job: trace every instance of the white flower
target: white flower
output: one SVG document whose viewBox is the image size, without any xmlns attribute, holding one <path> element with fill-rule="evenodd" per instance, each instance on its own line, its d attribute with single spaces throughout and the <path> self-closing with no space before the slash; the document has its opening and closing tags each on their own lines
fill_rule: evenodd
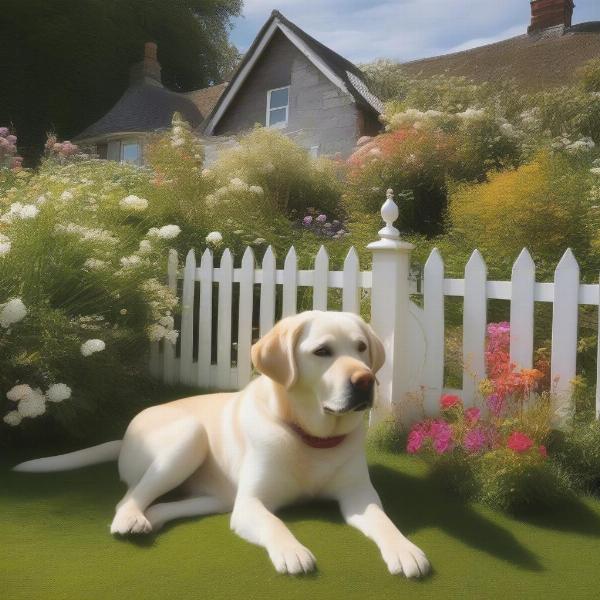
<svg viewBox="0 0 600 600">
<path fill-rule="evenodd" d="M 6 254 L 10 251 L 11 247 L 11 240 L 6 236 L 0 233 L 0 256 L 2 256 Z"/>
<path fill-rule="evenodd" d="M 122 316 L 127 315 L 128 312 L 127 309 L 124 308 L 119 311 Z"/>
<path fill-rule="evenodd" d="M 8 212 L 3 215 L 1 220 L 4 222 L 9 223 L 16 219 L 30 219 L 36 217 L 39 212 L 39 208 L 33 204 L 23 204 L 19 202 L 14 202 L 10 207 Z"/>
<path fill-rule="evenodd" d="M 145 198 L 141 198 L 135 195 L 130 195 L 120 200 L 119 205 L 122 209 L 127 210 L 142 211 L 148 208 L 148 202 Z"/>
<path fill-rule="evenodd" d="M 263 238 L 257 238 L 251 242 L 254 245 L 263 245 L 267 243 L 265 239 Z"/>
<path fill-rule="evenodd" d="M 248 184 L 243 181 L 239 178 L 232 178 L 230 181 L 229 185 L 230 189 L 235 190 L 244 190 L 248 189 Z"/>
<path fill-rule="evenodd" d="M 3 419 L 5 423 L 9 425 L 14 427 L 19 425 L 22 421 L 22 417 L 18 410 L 13 410 L 6 414 Z"/>
<path fill-rule="evenodd" d="M 600 175 L 600 167 L 594 167 L 590 169 L 590 172 L 595 175 Z M 1 243 L 0 246 L 0 254 L 2 253 L 1 250 Z M 0 236 L 0 238 L 0 243 L 2 240 Z"/>
<path fill-rule="evenodd" d="M 50 386 L 46 393 L 48 401 L 57 403 L 70 398 L 71 396 L 71 388 L 63 383 L 58 383 Z"/>
<path fill-rule="evenodd" d="M 39 416 L 46 412 L 46 408 L 45 397 L 39 388 L 38 388 L 19 401 L 18 407 L 18 411 L 21 417 L 27 417 L 31 418 Z"/>
<path fill-rule="evenodd" d="M 467 108 L 466 110 L 462 112 L 456 113 L 456 116 L 462 119 L 466 120 L 470 120 L 480 118 L 485 116 L 485 111 L 482 109 Z"/>
<path fill-rule="evenodd" d="M 262 187 L 257 185 L 252 185 L 254 186 L 250 186 L 249 191 L 258 195 L 262 195 L 264 192 L 263 188 Z"/>
<path fill-rule="evenodd" d="M 211 232 L 206 236 L 205 241 L 209 244 L 215 245 L 215 246 L 220 244 L 223 240 L 221 233 L 217 231 L 212 231 L 214 232 Z"/>
<path fill-rule="evenodd" d="M 103 269 L 107 267 L 107 262 L 103 260 L 94 258 L 88 258 L 84 263 L 84 267 L 93 270 L 99 270 Z"/>
<path fill-rule="evenodd" d="M 5 328 L 7 328 L 23 319 L 27 314 L 27 309 L 20 298 L 14 298 L 2 306 L 0 313 L 0 325 Z"/>
<path fill-rule="evenodd" d="M 150 341 L 157 342 L 164 338 L 167 333 L 167 329 L 161 325 L 157 324 L 152 324 L 154 325 L 149 326 L 147 330 L 148 337 Z"/>
<path fill-rule="evenodd" d="M 67 190 L 61 194 L 60 199 L 66 201 L 73 199 L 73 193 Z"/>
<path fill-rule="evenodd" d="M 34 218 L 38 215 L 39 211 L 38 207 L 32 204 L 23 205 L 20 212 L 20 219 L 29 219 Z"/>
<path fill-rule="evenodd" d="M 212 176 L 212 171 L 210 169 L 206 168 L 204 168 L 201 173 L 202 176 L 205 177 L 209 177 L 211 174 Z"/>
<path fill-rule="evenodd" d="M 39 205 L 42 205 L 47 202 L 47 198 L 46 195 L 41 195 L 36 199 L 36 203 L 39 207 Z"/>
<path fill-rule="evenodd" d="M 166 225 L 160 228 L 152 228 L 148 231 L 147 235 L 157 237 L 164 239 L 172 239 L 176 237 L 180 234 L 181 230 L 179 226 L 175 225 Z"/>
<path fill-rule="evenodd" d="M 12 387 L 6 394 L 7 399 L 17 402 L 22 399 L 29 395 L 33 390 L 29 385 L 25 384 L 19 384 Z"/>
<path fill-rule="evenodd" d="M 185 139 L 177 137 L 174 137 L 171 142 L 171 146 L 175 148 L 179 147 L 185 144 Z"/>
<path fill-rule="evenodd" d="M 129 268 L 133 267 L 137 265 L 141 262 L 141 258 L 137 255 L 134 254 L 126 257 L 122 257 L 120 260 L 121 265 L 125 268 Z"/>
<path fill-rule="evenodd" d="M 141 254 L 146 254 L 151 253 L 152 249 L 150 241 L 146 240 L 141 240 L 143 241 L 140 241 L 138 252 Z"/>
<path fill-rule="evenodd" d="M 164 337 L 167 341 L 174 345 L 176 344 L 179 334 L 180 333 L 176 330 L 171 330 L 167 331 Z"/>
<path fill-rule="evenodd" d="M 172 316 L 168 315 L 167 315 L 160 318 L 159 323 L 162 326 L 168 329 L 173 329 L 174 325 L 174 320 Z"/>
<path fill-rule="evenodd" d="M 90 339 L 82 344 L 80 350 L 82 355 L 86 357 L 94 353 L 99 352 L 104 350 L 106 346 L 104 341 L 99 339 Z"/>
<path fill-rule="evenodd" d="M 179 135 L 183 133 L 184 131 L 183 127 L 182 127 L 178 125 L 172 128 L 172 130 L 175 135 Z"/>
</svg>

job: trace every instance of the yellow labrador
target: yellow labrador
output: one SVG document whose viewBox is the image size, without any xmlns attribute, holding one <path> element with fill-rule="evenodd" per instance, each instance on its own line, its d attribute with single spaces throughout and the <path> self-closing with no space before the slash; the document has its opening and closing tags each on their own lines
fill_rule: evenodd
<svg viewBox="0 0 600 600">
<path fill-rule="evenodd" d="M 69 454 L 25 462 L 14 468 L 19 471 L 36 472 L 72 469 L 118 458 L 120 476 L 129 489 L 117 506 L 110 532 L 117 534 L 146 533 L 157 529 L 171 519 L 231 511 L 231 528 L 244 539 L 264 547 L 278 572 L 296 574 L 313 570 L 316 557 L 299 542 L 275 513 L 279 508 L 306 498 L 324 498 L 337 500 L 345 520 L 376 543 L 390 572 L 415 578 L 429 571 L 429 563 L 423 552 L 402 535 L 382 509 L 381 502 L 370 481 L 364 449 L 365 427 L 364 412 L 372 406 L 376 373 L 385 361 L 383 345 L 363 319 L 349 313 L 311 311 L 283 319 L 252 347 L 252 361 L 261 374 L 240 392 L 191 397 L 146 409 L 132 420 L 122 441 L 115 441 Z M 186 500 L 152 504 L 159 497 L 181 485 L 186 492 Z"/>
</svg>

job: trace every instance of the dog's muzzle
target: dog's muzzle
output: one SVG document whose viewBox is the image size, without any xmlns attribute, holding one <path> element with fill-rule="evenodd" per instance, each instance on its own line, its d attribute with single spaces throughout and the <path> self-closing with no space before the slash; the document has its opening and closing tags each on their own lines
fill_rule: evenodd
<svg viewBox="0 0 600 600">
<path fill-rule="evenodd" d="M 336 410 L 329 407 L 324 407 L 325 412 L 329 414 L 342 414 L 350 412 L 357 412 L 367 410 L 371 408 L 373 404 L 375 378 L 371 373 L 366 371 L 353 374 L 350 379 L 344 405 L 342 408 Z"/>
</svg>

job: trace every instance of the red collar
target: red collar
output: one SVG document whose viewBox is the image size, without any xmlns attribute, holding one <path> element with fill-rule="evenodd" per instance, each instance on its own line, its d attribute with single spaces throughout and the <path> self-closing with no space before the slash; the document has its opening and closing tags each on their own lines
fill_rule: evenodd
<svg viewBox="0 0 600 600">
<path fill-rule="evenodd" d="M 315 448 L 325 449 L 335 447 L 342 443 L 346 437 L 346 435 L 342 435 L 330 437 L 318 437 L 310 435 L 299 426 L 295 424 L 290 424 L 291 429 L 298 434 L 304 443 L 309 446 Z"/>
</svg>

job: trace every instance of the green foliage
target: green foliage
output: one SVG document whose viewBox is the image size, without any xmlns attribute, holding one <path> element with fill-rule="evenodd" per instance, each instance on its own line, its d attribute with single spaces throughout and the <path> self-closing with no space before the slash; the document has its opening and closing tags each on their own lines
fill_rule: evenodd
<svg viewBox="0 0 600 600">
<path fill-rule="evenodd" d="M 580 74 L 581 81 L 583 89 L 587 92 L 594 93 L 600 92 L 600 59 L 596 58 L 589 61 L 582 67 Z"/>
<path fill-rule="evenodd" d="M 167 87 L 180 91 L 200 88 L 223 79 L 231 70 L 237 54 L 227 41 L 231 18 L 240 14 L 241 0 L 169 0 L 51 0 L 4 0 L 0 20 L 2 32 L 0 47 L 3 80 L 0 89 L 0 122 L 13 125 L 20 133 L 20 152 L 30 163 L 41 154 L 47 131 L 54 130 L 61 138 L 72 137 L 106 113 L 128 86 L 130 65 L 142 59 L 144 42 L 157 41 L 164 82 Z"/>
<path fill-rule="evenodd" d="M 23 171 L 0 181 L 0 232 L 9 245 L 0 256 L 0 325 L 0 415 L 7 418 L 2 435 L 20 442 L 47 435 L 88 436 L 98 422 L 131 401 L 138 402 L 153 386 L 147 381 L 149 339 L 176 338 L 171 312 L 176 297 L 155 278 L 160 276 L 156 266 L 164 264 L 168 238 L 177 232 L 177 227 L 150 231 L 151 226 L 164 226 L 163 212 L 156 199 L 146 200 L 152 190 L 149 171 L 123 164 L 94 160 L 59 161 L 48 158 L 37 173 Z M 46 417 L 35 419 L 23 406 L 18 395 L 6 396 L 15 385 L 26 385 L 34 413 L 45 412 Z M 50 387 L 62 383 L 71 390 L 62 401 L 51 398 Z M 95 340 L 96 353 L 85 352 L 88 340 Z M 14 310 L 20 302 L 26 312 Z"/>
<path fill-rule="evenodd" d="M 585 493 L 600 494 L 600 421 L 593 418 L 593 416 L 586 412 L 574 420 L 572 426 L 564 432 L 556 432 L 550 447 L 553 458 L 564 470 L 568 472 L 576 488 Z"/>
</svg>

